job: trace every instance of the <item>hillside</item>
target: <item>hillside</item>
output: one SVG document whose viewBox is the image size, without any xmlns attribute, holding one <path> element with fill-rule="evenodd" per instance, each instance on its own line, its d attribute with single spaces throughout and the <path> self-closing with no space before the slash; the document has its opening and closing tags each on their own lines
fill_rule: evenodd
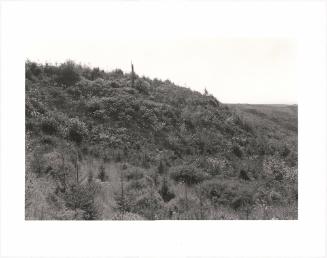
<svg viewBox="0 0 327 258">
<path fill-rule="evenodd" d="M 119 69 L 110 72 L 78 65 L 69 61 L 57 66 L 26 61 L 26 190 L 25 203 L 26 219 L 181 219 L 297 219 L 297 113 L 291 111 L 292 107 L 281 107 L 277 109 L 267 106 L 225 105 L 209 94 L 203 94 L 176 85 L 169 81 L 139 77 L 135 72 L 125 73 Z"/>
</svg>

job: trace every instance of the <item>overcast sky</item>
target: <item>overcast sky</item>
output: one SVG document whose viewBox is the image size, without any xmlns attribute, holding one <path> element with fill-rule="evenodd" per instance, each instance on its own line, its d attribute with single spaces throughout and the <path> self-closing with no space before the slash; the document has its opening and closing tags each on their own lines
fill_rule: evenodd
<svg viewBox="0 0 327 258">
<path fill-rule="evenodd" d="M 121 4 L 97 2 L 97 5 L 83 5 L 77 6 L 72 3 L 63 7 L 59 5 L 31 5 L 23 13 L 28 13 L 28 17 L 25 21 L 26 26 L 31 28 L 26 34 L 26 58 L 35 61 L 56 63 L 71 59 L 79 63 L 110 70 L 117 68 L 130 72 L 130 62 L 133 61 L 136 73 L 152 78 L 168 79 L 179 85 L 189 87 L 202 93 L 205 88 L 219 100 L 226 103 L 283 103 L 290 104 L 297 103 L 297 89 L 295 83 L 295 42 L 289 38 L 267 37 L 221 37 L 215 30 L 216 19 L 214 6 L 201 7 L 204 14 L 199 20 L 194 18 L 199 12 L 199 7 L 171 6 L 144 5 L 127 2 Z"/>
</svg>

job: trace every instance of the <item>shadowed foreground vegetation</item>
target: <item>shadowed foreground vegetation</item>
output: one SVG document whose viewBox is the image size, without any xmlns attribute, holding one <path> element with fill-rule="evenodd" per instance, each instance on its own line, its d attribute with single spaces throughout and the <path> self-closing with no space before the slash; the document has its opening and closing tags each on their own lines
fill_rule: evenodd
<svg viewBox="0 0 327 258">
<path fill-rule="evenodd" d="M 100 69 L 82 66 L 70 61 L 59 65 L 42 64 L 26 61 L 26 170 L 25 215 L 27 220 L 105 220 L 202 219 L 297 219 L 297 106 L 267 105 L 227 105 L 220 102 L 206 91 L 202 94 L 176 85 L 168 80 L 164 81 L 139 76 L 133 72 L 125 73 L 121 70 L 106 72 Z"/>
</svg>

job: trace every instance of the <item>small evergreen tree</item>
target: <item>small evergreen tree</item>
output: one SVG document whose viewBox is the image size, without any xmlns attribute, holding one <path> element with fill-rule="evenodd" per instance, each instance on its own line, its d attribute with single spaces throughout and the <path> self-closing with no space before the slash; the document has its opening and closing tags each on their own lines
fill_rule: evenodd
<svg viewBox="0 0 327 258">
<path fill-rule="evenodd" d="M 99 168 L 99 173 L 98 178 L 103 182 L 107 181 L 107 176 L 105 172 L 105 168 L 103 164 L 101 164 Z"/>
<path fill-rule="evenodd" d="M 192 166 L 180 166 L 177 170 L 172 173 L 171 174 L 172 179 L 179 183 L 183 183 L 184 185 L 185 194 L 186 208 L 188 208 L 188 187 L 195 185 L 202 182 L 206 178 L 206 174 L 196 168 Z"/>
<path fill-rule="evenodd" d="M 163 180 L 162 186 L 161 187 L 159 191 L 159 193 L 164 201 L 164 202 L 168 202 L 175 197 L 175 194 L 174 193 L 170 191 L 168 183 L 168 180 L 166 176 L 165 176 Z"/>
<path fill-rule="evenodd" d="M 117 162 L 121 162 L 122 158 L 121 160 L 121 155 L 119 151 L 116 155 L 115 160 Z"/>
<path fill-rule="evenodd" d="M 161 176 L 162 175 L 166 173 L 166 169 L 163 162 L 162 161 L 161 159 L 158 167 L 158 172 Z"/>
</svg>

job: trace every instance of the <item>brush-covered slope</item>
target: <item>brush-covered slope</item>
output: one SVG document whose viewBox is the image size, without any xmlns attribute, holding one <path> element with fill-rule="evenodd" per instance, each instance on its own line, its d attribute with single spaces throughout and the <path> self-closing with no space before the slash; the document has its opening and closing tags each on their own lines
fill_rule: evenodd
<svg viewBox="0 0 327 258">
<path fill-rule="evenodd" d="M 97 68 L 93 69 L 69 62 L 57 66 L 38 64 L 27 61 L 26 69 L 26 219 L 250 219 L 268 219 L 273 217 L 296 219 L 297 178 L 296 138 L 285 134 L 271 142 L 268 132 L 274 133 L 270 125 L 254 125 L 249 116 L 242 116 L 238 110 L 223 104 L 209 94 L 202 94 L 176 85 L 169 81 L 154 80 L 118 70 L 105 72 Z"/>
</svg>

